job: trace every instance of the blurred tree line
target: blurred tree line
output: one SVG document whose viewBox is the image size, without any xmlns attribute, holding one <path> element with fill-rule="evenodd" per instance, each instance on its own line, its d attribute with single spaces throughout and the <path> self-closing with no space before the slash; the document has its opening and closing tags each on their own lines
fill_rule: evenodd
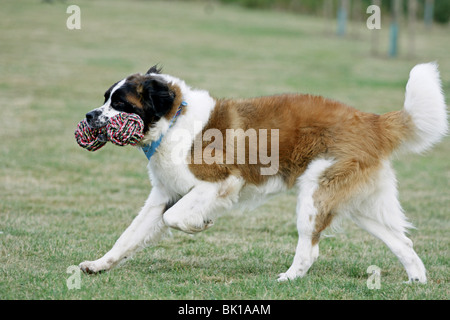
<svg viewBox="0 0 450 320">
<path fill-rule="evenodd" d="M 334 6 L 338 7 L 339 0 L 214 0 L 224 3 L 241 5 L 248 8 L 256 8 L 265 9 L 284 10 L 294 12 L 299 12 L 307 14 L 315 14 L 319 15 L 323 13 L 324 1 L 332 1 Z M 434 21 L 444 24 L 449 22 L 450 18 L 450 0 L 434 0 L 434 11 L 433 15 Z M 381 3 L 382 12 L 389 13 L 392 7 L 392 0 L 382 0 Z M 418 14 L 422 16 L 424 15 L 425 0 L 418 0 L 419 5 L 418 8 Z M 372 0 L 354 0 L 351 2 L 360 1 L 363 3 L 359 6 L 364 9 L 372 4 Z M 407 11 L 407 0 L 403 1 L 403 9 L 406 14 Z M 361 14 L 365 14 L 365 10 Z"/>
</svg>

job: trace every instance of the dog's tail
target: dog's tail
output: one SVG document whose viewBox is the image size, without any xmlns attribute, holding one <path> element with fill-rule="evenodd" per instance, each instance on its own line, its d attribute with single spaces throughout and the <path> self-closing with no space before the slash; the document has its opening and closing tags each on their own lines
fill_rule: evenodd
<svg viewBox="0 0 450 320">
<path fill-rule="evenodd" d="M 411 70 L 409 79 L 406 88 L 405 101 L 403 110 L 386 114 L 382 116 L 385 120 L 387 127 L 391 133 L 395 133 L 398 143 L 395 149 L 397 153 L 421 153 L 429 149 L 446 135 L 448 131 L 447 111 L 444 96 L 441 87 L 441 83 L 437 64 L 434 63 L 418 64 Z"/>
</svg>

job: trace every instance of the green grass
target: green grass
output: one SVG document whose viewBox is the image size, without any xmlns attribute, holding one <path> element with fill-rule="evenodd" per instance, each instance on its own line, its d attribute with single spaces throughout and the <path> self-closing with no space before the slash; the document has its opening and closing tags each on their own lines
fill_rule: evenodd
<svg viewBox="0 0 450 320">
<path fill-rule="evenodd" d="M 189 3 L 145 1 L 75 1 L 81 8 L 82 30 L 66 29 L 66 3 L 56 2 L 52 5 L 30 0 L 19 1 L 3 1 L 0 13 L 0 102 L 2 114 L 0 123 L 0 299 L 449 299 L 449 217 L 450 139 L 446 139 L 428 154 L 396 160 L 401 201 L 417 230 L 412 230 L 411 237 L 428 270 L 428 285 L 405 285 L 406 273 L 394 255 L 379 241 L 351 225 L 344 232 L 321 240 L 321 255 L 305 278 L 285 283 L 276 283 L 277 274 L 286 271 L 292 261 L 297 239 L 295 223 L 295 193 L 291 191 L 274 199 L 250 214 L 234 212 L 218 220 L 211 230 L 192 236 L 176 231 L 159 245 L 142 251 L 124 266 L 96 276 L 81 275 L 81 290 L 68 290 L 66 267 L 101 256 L 111 247 L 142 206 L 151 187 L 146 174 L 146 160 L 139 150 L 109 145 L 93 154 L 78 147 L 73 136 L 74 129 L 86 112 L 102 103 L 103 93 L 112 83 L 134 72 L 143 72 L 159 61 L 166 72 L 184 79 L 193 86 L 206 89 L 218 97 L 246 97 L 287 92 L 315 93 L 340 100 L 363 110 L 380 113 L 401 108 L 409 70 L 416 63 L 437 60 L 440 65 L 445 91 L 450 94 L 450 43 L 447 29 L 418 30 L 416 58 L 410 58 L 403 49 L 398 60 L 370 56 L 370 32 L 361 24 L 357 37 L 340 38 L 324 34 L 325 22 L 317 18 L 266 11 L 248 11 L 242 8 L 215 5 L 211 14 L 202 2 Z M 381 290 L 368 290 L 366 268 L 376 264 L 382 269 Z M 386 53 L 388 29 L 381 29 L 382 49 Z"/>
</svg>

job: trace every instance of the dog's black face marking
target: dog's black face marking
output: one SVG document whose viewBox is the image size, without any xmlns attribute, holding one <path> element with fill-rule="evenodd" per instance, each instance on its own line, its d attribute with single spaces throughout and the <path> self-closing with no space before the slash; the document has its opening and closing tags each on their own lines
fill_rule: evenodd
<svg viewBox="0 0 450 320">
<path fill-rule="evenodd" d="M 175 98 L 175 93 L 170 90 L 166 82 L 161 79 L 151 77 L 143 82 L 143 100 L 146 104 L 149 107 L 156 117 L 160 118 L 167 114 L 171 109 L 173 105 Z"/>
</svg>

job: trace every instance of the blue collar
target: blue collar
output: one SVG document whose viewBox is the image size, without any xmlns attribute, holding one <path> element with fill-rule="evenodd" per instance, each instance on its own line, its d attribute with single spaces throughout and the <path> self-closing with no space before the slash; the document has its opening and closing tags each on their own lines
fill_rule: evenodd
<svg viewBox="0 0 450 320">
<path fill-rule="evenodd" d="M 147 144 L 142 147 L 141 148 L 149 161 L 150 159 L 156 151 L 156 150 L 159 146 L 164 136 L 162 133 L 158 140 L 152 141 L 151 144 Z M 176 113 L 171 120 L 169 125 L 169 129 L 173 126 L 176 120 L 180 114 L 182 110 L 183 107 L 187 105 L 186 101 L 182 101 Z"/>
</svg>

